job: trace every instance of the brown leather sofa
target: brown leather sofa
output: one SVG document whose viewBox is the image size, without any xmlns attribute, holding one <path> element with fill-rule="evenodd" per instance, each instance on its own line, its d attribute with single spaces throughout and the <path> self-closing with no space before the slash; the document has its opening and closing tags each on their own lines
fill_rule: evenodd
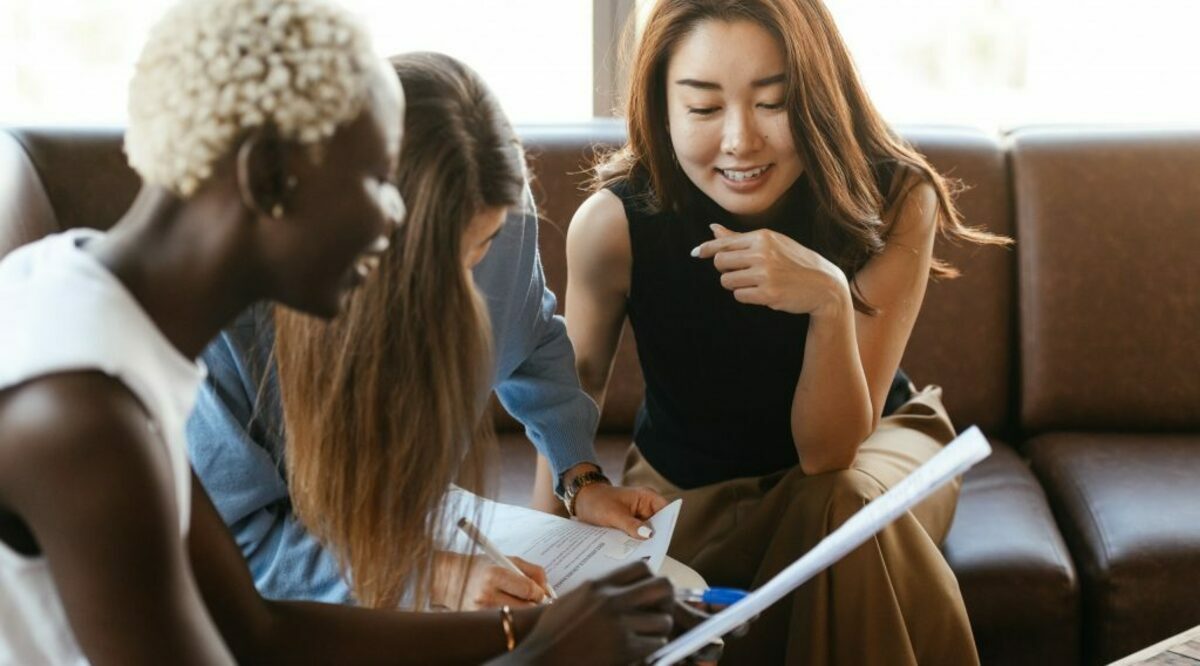
<svg viewBox="0 0 1200 666">
<path fill-rule="evenodd" d="M 954 525 L 943 548 L 964 592 L 982 659 L 987 664 L 1106 663 L 1200 622 L 1200 282 L 1200 264 L 1191 255 L 1200 245 L 1200 130 L 1023 129 L 1001 136 L 954 128 L 911 128 L 903 133 L 939 167 L 968 185 L 958 200 L 968 222 L 1018 239 L 1013 251 L 944 246 L 937 251 L 964 270 L 964 278 L 932 284 L 903 365 L 916 382 L 943 385 L 947 406 L 960 427 L 976 423 L 990 435 L 996 452 L 967 475 Z M 0 132 L 0 254 L 54 230 L 77 226 L 108 227 L 124 212 L 139 185 L 122 158 L 119 130 L 11 129 Z M 547 220 L 540 226 L 543 261 L 552 289 L 565 293 L 564 231 L 583 197 L 581 172 L 596 146 L 616 145 L 624 130 L 614 122 L 521 127 L 537 178 L 534 188 Z M 619 471 L 642 389 L 631 335 L 624 336 L 597 442 L 603 465 Z M 509 420 L 502 419 L 502 499 L 526 500 L 533 475 L 533 452 Z"/>
</svg>

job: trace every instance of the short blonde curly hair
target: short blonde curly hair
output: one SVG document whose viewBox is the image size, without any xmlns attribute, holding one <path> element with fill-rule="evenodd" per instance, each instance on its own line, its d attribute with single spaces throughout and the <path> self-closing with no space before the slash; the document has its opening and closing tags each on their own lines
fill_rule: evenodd
<svg viewBox="0 0 1200 666">
<path fill-rule="evenodd" d="M 365 31 L 351 15 L 326 0 L 181 0 L 155 25 L 141 54 L 130 86 L 125 151 L 131 165 L 147 183 L 164 186 L 183 197 L 190 196 L 211 174 L 214 163 L 230 151 L 247 130 L 268 125 L 283 139 L 314 145 L 331 136 L 339 126 L 354 119 L 365 104 L 372 68 L 380 67 Z"/>
</svg>

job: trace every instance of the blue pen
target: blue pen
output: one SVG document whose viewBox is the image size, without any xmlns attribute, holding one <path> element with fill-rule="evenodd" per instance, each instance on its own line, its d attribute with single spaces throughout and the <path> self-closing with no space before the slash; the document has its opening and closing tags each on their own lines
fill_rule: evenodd
<svg viewBox="0 0 1200 666">
<path fill-rule="evenodd" d="M 748 591 L 732 588 L 715 587 L 706 589 L 692 588 L 680 588 L 675 591 L 675 598 L 680 601 L 705 604 L 717 606 L 727 606 L 743 599 L 748 595 Z"/>
</svg>

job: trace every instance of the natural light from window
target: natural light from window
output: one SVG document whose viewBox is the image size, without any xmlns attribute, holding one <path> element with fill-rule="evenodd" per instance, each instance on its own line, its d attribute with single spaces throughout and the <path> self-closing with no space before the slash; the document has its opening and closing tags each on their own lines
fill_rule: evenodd
<svg viewBox="0 0 1200 666">
<path fill-rule="evenodd" d="M 518 122 L 576 121 L 592 116 L 592 5 L 587 0 L 342 0 L 342 4 L 366 20 L 377 50 L 384 55 L 417 50 L 438 50 L 453 55 L 477 70 L 497 93 L 508 114 Z M 0 124 L 101 125 L 125 123 L 125 90 L 143 40 L 152 23 L 172 4 L 170 0 L 5 0 L 0 24 Z"/>
<path fill-rule="evenodd" d="M 1138 3 L 1109 0 L 828 0 L 874 100 L 892 122 L 961 124 L 1000 129 L 1035 123 L 1200 123 L 1200 45 L 1194 33 L 1200 24 L 1200 3 L 1195 0 L 1148 0 Z M 593 115 L 593 0 L 343 0 L 346 6 L 367 19 L 379 52 L 387 54 L 411 50 L 439 50 L 454 55 L 478 70 L 500 97 L 511 118 L 519 123 L 584 121 Z M 0 124 L 108 125 L 124 123 L 124 91 L 145 32 L 172 0 L 5 0 L 0 35 Z"/>
<path fill-rule="evenodd" d="M 869 91 L 885 115 L 894 122 L 954 123 L 999 128 L 1041 123 L 1200 123 L 1200 45 L 1195 34 L 1200 22 L 1200 3 L 1195 0 L 1149 0 L 1135 3 L 1109 0 L 830 0 L 829 5 L 851 49 Z"/>
</svg>

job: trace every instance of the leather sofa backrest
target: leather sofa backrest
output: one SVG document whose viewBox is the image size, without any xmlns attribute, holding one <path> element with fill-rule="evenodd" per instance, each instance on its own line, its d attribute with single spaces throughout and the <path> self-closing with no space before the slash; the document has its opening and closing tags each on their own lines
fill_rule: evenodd
<svg viewBox="0 0 1200 666">
<path fill-rule="evenodd" d="M 946 408 L 959 430 L 974 424 L 994 435 L 1013 420 L 1016 405 L 1015 382 L 1015 253 L 1009 248 L 950 243 L 939 237 L 934 255 L 949 262 L 962 273 L 959 278 L 931 282 L 901 365 L 917 385 L 936 384 L 943 386 Z M 965 223 L 1013 238 L 1011 191 L 1005 147 L 996 136 L 972 129 L 902 128 L 902 133 L 942 174 L 959 180 L 964 188 L 956 200 Z"/>
<path fill-rule="evenodd" d="M 13 137 L 27 155 L 35 170 L 53 211 L 54 219 L 39 228 L 34 236 L 23 238 L 24 243 L 56 231 L 81 226 L 105 229 L 113 225 L 129 207 L 140 186 L 140 180 L 128 165 L 122 150 L 122 132 L 118 129 L 47 128 L 43 129 L 9 129 L 7 135 Z M 6 253 L 12 247 L 0 247 L 0 254 Z"/>
<path fill-rule="evenodd" d="M 1021 418 L 1024 428 L 1033 432 L 1050 429 L 1184 429 L 1200 427 L 1200 258 L 1200 130 L 1080 130 L 1026 129 L 1013 134 L 1012 156 L 1018 232 L 1021 366 Z"/>
<path fill-rule="evenodd" d="M 19 246 L 58 230 L 52 206 L 35 167 L 28 154 L 15 135 L 8 132 L 0 132 L 0 257 Z"/>
<path fill-rule="evenodd" d="M 936 253 L 964 271 L 961 279 L 932 283 L 903 364 L 918 384 L 937 383 L 946 387 L 946 403 L 958 425 L 977 424 L 992 432 L 1011 420 L 1013 398 L 1013 253 L 1006 250 L 939 243 Z M 7 214 L 0 222 L 0 254 L 60 228 L 80 226 L 107 228 L 128 208 L 138 188 L 138 180 L 125 161 L 119 130 L 9 129 L 0 150 L 7 172 L 0 187 L 15 187 L 42 204 L 40 213 Z M 565 294 L 565 231 L 576 208 L 585 198 L 586 169 L 597 149 L 614 148 L 624 139 L 624 127 L 617 121 L 598 121 L 572 126 L 527 126 L 518 128 L 528 150 L 535 178 L 534 191 L 545 216 L 540 228 L 542 258 L 548 282 L 560 298 L 560 312 Z M 1012 234 L 1010 189 L 1004 148 L 995 137 L 977 131 L 941 128 L 914 128 L 903 132 L 943 172 L 960 179 L 969 187 L 958 200 L 967 222 L 1008 235 Z M 631 333 L 627 330 L 617 356 L 601 426 L 602 430 L 629 432 L 642 397 L 642 380 Z M 16 205 L 22 198 L 6 195 L 0 198 L 0 210 Z M 34 168 L 44 194 L 38 194 L 29 166 Z M 53 213 L 47 217 L 46 202 Z"/>
</svg>

